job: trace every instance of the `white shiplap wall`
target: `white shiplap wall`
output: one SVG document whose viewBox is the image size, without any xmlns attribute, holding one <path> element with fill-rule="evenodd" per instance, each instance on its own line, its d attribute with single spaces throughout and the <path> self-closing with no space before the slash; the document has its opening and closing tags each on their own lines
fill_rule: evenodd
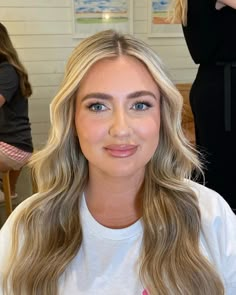
<svg viewBox="0 0 236 295">
<path fill-rule="evenodd" d="M 72 0 L 0 0 L 0 21 L 7 27 L 18 53 L 29 73 L 30 80 L 33 87 L 33 94 L 29 101 L 30 105 L 30 117 L 32 125 L 33 141 L 36 148 L 40 148 L 45 142 L 48 134 L 49 124 L 49 104 L 56 92 L 62 79 L 66 61 L 72 50 L 80 40 L 72 38 Z M 148 38 L 148 0 L 133 0 L 133 31 L 134 35 L 152 46 L 167 66 L 175 83 L 186 82 L 192 82 L 196 73 L 196 67 L 193 63 L 189 54 L 183 37 L 173 38 Z"/>
</svg>

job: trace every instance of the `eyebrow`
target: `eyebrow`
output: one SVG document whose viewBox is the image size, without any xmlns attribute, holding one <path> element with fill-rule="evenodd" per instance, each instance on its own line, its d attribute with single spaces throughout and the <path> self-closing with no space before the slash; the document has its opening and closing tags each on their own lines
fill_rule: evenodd
<svg viewBox="0 0 236 295">
<path fill-rule="evenodd" d="M 136 91 L 129 94 L 128 94 L 127 98 L 129 98 L 131 99 L 146 96 L 151 96 L 155 99 L 157 99 L 156 95 L 153 92 L 145 90 L 139 90 L 141 91 Z M 109 100 L 113 98 L 112 95 L 110 95 L 105 93 L 97 92 L 93 92 L 95 93 L 90 93 L 86 95 L 82 98 L 82 101 L 92 98 L 97 98 L 107 100 Z"/>
</svg>

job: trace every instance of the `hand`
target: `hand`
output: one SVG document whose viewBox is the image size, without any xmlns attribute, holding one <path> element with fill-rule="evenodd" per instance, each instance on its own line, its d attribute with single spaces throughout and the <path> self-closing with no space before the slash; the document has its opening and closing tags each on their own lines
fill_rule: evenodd
<svg viewBox="0 0 236 295">
<path fill-rule="evenodd" d="M 224 6 L 228 6 L 234 9 L 236 9 L 236 0 L 217 0 L 215 7 L 218 10 L 222 9 Z"/>
<path fill-rule="evenodd" d="M 219 10 L 226 6 L 225 4 L 219 1 L 217 1 L 215 6 L 216 10 Z"/>
<path fill-rule="evenodd" d="M 0 107 L 2 107 L 2 106 L 5 102 L 5 98 L 0 94 Z"/>
</svg>

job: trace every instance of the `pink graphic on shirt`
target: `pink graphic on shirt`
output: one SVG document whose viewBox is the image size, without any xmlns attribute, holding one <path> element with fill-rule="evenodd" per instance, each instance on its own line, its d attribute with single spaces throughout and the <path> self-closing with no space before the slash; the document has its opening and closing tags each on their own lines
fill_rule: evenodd
<svg viewBox="0 0 236 295">
<path fill-rule="evenodd" d="M 142 295 L 148 295 L 147 289 L 146 291 L 145 289 L 142 293 Z"/>
</svg>

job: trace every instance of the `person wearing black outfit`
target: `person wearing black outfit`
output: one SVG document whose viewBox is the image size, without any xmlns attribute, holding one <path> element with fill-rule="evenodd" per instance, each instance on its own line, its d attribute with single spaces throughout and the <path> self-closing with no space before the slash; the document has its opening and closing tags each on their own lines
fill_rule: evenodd
<svg viewBox="0 0 236 295">
<path fill-rule="evenodd" d="M 235 31 L 236 25 L 236 0 L 223 0 L 219 1 L 211 0 L 173 0 L 172 5 L 173 21 L 180 21 L 183 25 L 183 29 L 184 35 L 189 51 L 194 62 L 199 65 L 198 71 L 190 92 L 190 102 L 194 117 L 196 134 L 196 141 L 197 147 L 203 154 L 205 161 L 205 180 L 207 186 L 219 192 L 227 201 L 234 211 L 236 208 L 236 189 L 234 177 L 235 175 L 235 155 L 236 147 L 235 143 L 236 131 L 236 35 Z"/>
</svg>

